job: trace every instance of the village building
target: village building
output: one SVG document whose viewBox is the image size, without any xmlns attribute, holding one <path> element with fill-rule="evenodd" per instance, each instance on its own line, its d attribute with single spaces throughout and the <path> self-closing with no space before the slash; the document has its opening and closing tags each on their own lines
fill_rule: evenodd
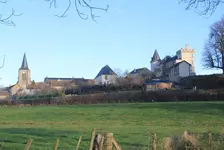
<svg viewBox="0 0 224 150">
<path fill-rule="evenodd" d="M 144 67 L 145 68 L 140 68 L 132 70 L 129 74 L 129 76 L 133 77 L 142 76 L 140 77 L 147 75 L 151 75 L 152 73 L 148 68 Z"/>
<path fill-rule="evenodd" d="M 144 83 L 146 90 L 146 91 L 157 90 L 161 90 L 168 89 L 172 88 L 173 84 L 171 81 L 165 80 L 153 79 L 152 81 L 148 81 Z"/>
<path fill-rule="evenodd" d="M 179 81 L 181 78 L 191 76 L 191 64 L 190 64 L 186 61 L 185 60 L 180 62 L 179 62 L 172 66 L 170 69 L 169 77 L 170 81 L 176 82 L 180 82 Z"/>
<path fill-rule="evenodd" d="M 127 79 L 128 77 L 129 79 L 130 84 L 137 85 L 141 85 L 143 84 L 145 80 L 150 79 L 148 80 L 152 79 L 153 75 L 153 74 L 148 68 L 144 67 L 145 68 L 140 68 L 134 69 L 127 75 Z"/>
<path fill-rule="evenodd" d="M 58 90 L 60 90 L 68 86 L 70 86 L 73 79 L 74 78 L 58 78 L 50 77 L 52 78 L 46 77 L 44 80 L 45 85 L 47 85 L 51 88 Z"/>
<path fill-rule="evenodd" d="M 103 85 L 116 84 L 117 76 L 117 74 L 107 65 L 105 66 L 101 69 L 97 75 L 94 80 L 95 80 L 95 84 L 98 85 Z"/>
<path fill-rule="evenodd" d="M 37 91 L 41 91 L 39 90 L 44 87 L 44 86 L 43 82 L 40 82 L 34 83 L 34 81 L 31 81 L 31 71 L 28 66 L 27 58 L 25 52 L 22 60 L 22 64 L 18 71 L 18 80 L 15 84 L 8 87 L 7 86 L 7 91 L 9 92 L 11 96 L 26 95 L 31 95 L 35 94 Z"/>
<path fill-rule="evenodd" d="M 4 89 L 0 89 L 0 100 L 5 100 L 9 98 L 10 98 L 10 92 L 8 90 Z"/>
<path fill-rule="evenodd" d="M 29 68 L 28 69 L 28 64 L 25 52 L 24 54 L 22 64 L 18 71 L 18 79 L 17 83 L 9 87 L 8 86 L 8 91 L 9 91 L 11 95 L 15 95 L 24 94 L 32 93 L 33 92 L 28 89 L 29 84 L 30 86 L 31 84 L 31 72 Z"/>
<path fill-rule="evenodd" d="M 51 88 L 58 90 L 60 90 L 66 88 L 72 88 L 78 86 L 90 85 L 94 85 L 94 80 L 90 79 L 78 78 L 54 78 L 56 77 L 52 78 L 46 77 L 44 80 L 45 85 L 47 85 Z"/>
<path fill-rule="evenodd" d="M 186 44 L 185 48 L 182 48 L 176 52 L 176 55 L 172 57 L 170 56 L 166 56 L 165 58 L 161 60 L 157 51 L 156 49 L 151 60 L 151 71 L 155 74 L 156 78 L 162 79 L 165 80 L 169 80 L 175 82 L 179 82 L 181 78 L 189 76 L 192 76 L 196 74 L 195 72 L 194 57 L 194 53 L 195 53 L 194 49 L 192 49 L 187 45 Z"/>
</svg>

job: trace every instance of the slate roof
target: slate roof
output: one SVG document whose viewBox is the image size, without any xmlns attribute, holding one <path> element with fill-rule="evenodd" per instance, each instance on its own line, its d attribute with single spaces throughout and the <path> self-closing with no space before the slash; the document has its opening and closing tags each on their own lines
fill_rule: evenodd
<svg viewBox="0 0 224 150">
<path fill-rule="evenodd" d="M 143 84 L 150 85 L 151 85 L 159 83 L 173 83 L 171 81 L 167 80 L 151 80 L 153 81 L 146 82 Z"/>
<path fill-rule="evenodd" d="M 74 78 L 72 81 L 72 83 L 75 83 L 75 85 L 79 85 L 88 84 L 94 84 L 94 80 L 90 79 L 78 78 Z"/>
<path fill-rule="evenodd" d="M 59 81 L 57 80 L 64 81 L 71 81 L 75 78 L 60 78 L 54 77 L 50 78 L 46 77 L 44 80 L 45 83 L 49 81 Z"/>
<path fill-rule="evenodd" d="M 10 93 L 8 91 L 4 90 L 0 90 L 0 95 L 3 96 L 10 96 Z"/>
<path fill-rule="evenodd" d="M 103 75 L 118 75 L 107 65 L 103 67 L 100 71 L 95 78 L 95 79 L 100 76 Z"/>
<path fill-rule="evenodd" d="M 191 65 L 191 64 L 184 60 L 182 61 L 177 63 L 172 66 L 171 68 L 176 67 L 182 63 L 184 62 L 188 64 L 190 67 Z"/>
<path fill-rule="evenodd" d="M 161 62 L 162 64 L 167 63 L 171 61 L 173 61 L 177 59 L 177 56 L 172 56 L 174 57 L 168 56 L 166 56 Z"/>
<path fill-rule="evenodd" d="M 138 74 L 143 72 L 147 72 L 151 73 L 151 72 L 148 68 L 144 67 L 146 68 L 141 68 L 135 69 L 128 74 Z"/>
<path fill-rule="evenodd" d="M 28 85 L 27 89 L 41 89 L 42 87 L 46 87 L 47 85 L 43 82 L 36 82 L 33 86 L 32 84 Z"/>
<path fill-rule="evenodd" d="M 53 81 L 49 82 L 49 85 L 52 86 L 67 86 L 71 84 L 71 81 L 67 80 L 68 81 L 64 80 L 60 81 L 52 80 Z"/>
<path fill-rule="evenodd" d="M 24 54 L 22 64 L 20 70 L 29 70 L 27 60 L 25 52 Z"/>
<path fill-rule="evenodd" d="M 161 60 L 157 51 L 156 49 L 152 58 L 151 61 L 151 62 L 160 61 L 161 61 Z"/>
</svg>

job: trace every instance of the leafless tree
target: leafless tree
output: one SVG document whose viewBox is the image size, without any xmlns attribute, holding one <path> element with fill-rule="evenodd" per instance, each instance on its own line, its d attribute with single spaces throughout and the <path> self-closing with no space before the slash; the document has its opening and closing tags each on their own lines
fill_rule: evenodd
<svg viewBox="0 0 224 150">
<path fill-rule="evenodd" d="M 1 64 L 0 69 L 4 67 L 5 61 L 5 56 L 4 54 L 2 65 Z"/>
<path fill-rule="evenodd" d="M 73 4 L 74 4 L 76 11 L 78 15 L 81 19 L 86 20 L 90 18 L 94 21 L 96 21 L 96 18 L 101 16 L 95 14 L 96 11 L 102 11 L 107 12 L 108 8 L 109 10 L 109 6 L 108 4 L 105 8 L 93 6 L 91 3 L 91 0 L 63 0 L 63 2 L 67 2 L 67 6 L 63 12 L 63 13 L 59 15 L 54 15 L 60 18 L 62 18 L 66 17 L 68 12 Z M 22 15 L 21 13 L 17 15 L 13 8 L 11 12 L 8 16 L 3 17 L 2 13 L 1 15 L 0 13 L 0 23 L 7 25 L 14 26 L 15 26 L 15 24 L 12 20 L 13 17 Z M 53 8 L 51 7 L 57 8 L 57 1 L 59 0 L 43 0 L 49 3 L 49 8 Z M 6 4 L 7 2 L 7 0 L 0 0 L 0 4 Z M 82 10 L 82 9 L 87 9 L 83 11 Z"/>
<path fill-rule="evenodd" d="M 224 75 L 224 17 L 219 21 L 218 21 L 211 26 L 211 30 L 210 32 L 208 41 L 205 44 L 205 48 L 203 54 L 202 53 L 203 66 L 210 69 L 214 68 L 221 69 L 222 69 Z"/>
<path fill-rule="evenodd" d="M 194 9 L 196 10 L 198 14 L 208 16 L 212 15 L 217 8 L 220 4 L 224 3 L 224 0 L 179 0 L 180 3 L 184 3 L 187 4 L 186 10 Z"/>
<path fill-rule="evenodd" d="M 0 16 L 0 23 L 3 24 L 11 26 L 15 26 L 15 23 L 11 20 L 13 17 L 23 15 L 21 14 L 15 14 L 17 13 L 13 10 L 15 9 L 12 9 L 11 13 L 7 16 L 4 17 L 1 13 Z M 4 1 L 0 0 L 0 4 L 6 4 L 7 2 L 7 0 Z"/>
<path fill-rule="evenodd" d="M 1 70 L 4 66 L 5 62 L 5 56 L 4 54 L 2 65 L 1 64 L 0 68 Z M 0 76 L 0 81 L 2 79 Z"/>
<path fill-rule="evenodd" d="M 124 73 L 123 72 L 120 68 L 115 68 L 113 69 L 115 73 L 116 73 L 118 77 L 123 77 Z"/>
<path fill-rule="evenodd" d="M 65 16 L 66 18 L 67 13 L 72 5 L 73 3 L 75 6 L 75 8 L 79 17 L 82 19 L 87 20 L 89 17 L 90 16 L 93 21 L 97 21 L 95 19 L 100 16 L 96 15 L 95 15 L 94 11 L 98 10 L 99 11 L 103 11 L 107 12 L 108 8 L 109 10 L 109 6 L 108 4 L 105 8 L 99 7 L 98 7 L 91 5 L 91 0 L 72 0 L 74 1 L 70 0 L 67 0 L 68 4 L 67 7 L 64 12 L 60 15 L 56 15 L 56 16 L 64 18 Z M 50 8 L 52 7 L 57 8 L 57 0 L 44 0 L 50 3 Z M 89 12 L 89 14 L 82 11 L 81 12 L 81 8 L 84 8 L 88 10 Z"/>
<path fill-rule="evenodd" d="M 61 18 L 62 18 L 66 17 L 68 12 L 73 4 L 74 4 L 76 10 L 78 15 L 81 19 L 86 20 L 90 18 L 94 21 L 96 21 L 96 18 L 100 16 L 98 15 L 97 14 L 96 16 L 95 11 L 102 11 L 107 12 L 109 8 L 109 7 L 108 3 L 106 7 L 102 7 L 94 6 L 91 4 L 91 0 L 63 0 L 63 2 L 67 2 L 67 6 L 63 12 L 63 13 L 59 15 L 54 15 Z M 184 3 L 187 5 L 186 10 L 188 10 L 194 8 L 199 14 L 204 15 L 209 15 L 213 14 L 213 13 L 221 3 L 224 3 L 224 0 L 179 0 L 180 3 Z M 13 8 L 11 12 L 8 16 L 6 16 L 4 17 L 1 13 L 0 16 L 0 23 L 7 25 L 10 25 L 15 26 L 15 23 L 11 20 L 13 17 L 23 15 L 21 14 L 16 14 Z M 57 8 L 58 4 L 58 0 L 43 0 L 49 3 L 49 8 L 53 8 L 51 7 Z M 0 0 L 0 4 L 6 4 L 7 2 L 7 0 Z M 87 9 L 83 11 L 82 10 L 82 9 Z"/>
</svg>

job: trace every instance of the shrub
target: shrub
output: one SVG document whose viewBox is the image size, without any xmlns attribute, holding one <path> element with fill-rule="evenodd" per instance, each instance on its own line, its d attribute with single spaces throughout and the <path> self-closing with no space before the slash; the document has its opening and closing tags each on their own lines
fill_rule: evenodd
<svg viewBox="0 0 224 150">
<path fill-rule="evenodd" d="M 193 86 L 196 86 L 197 88 L 204 89 L 219 89 L 224 88 L 224 76 L 222 75 L 204 75 L 202 76 L 193 76 L 182 78 L 180 81 L 180 85 L 185 88 L 193 88 Z"/>
</svg>

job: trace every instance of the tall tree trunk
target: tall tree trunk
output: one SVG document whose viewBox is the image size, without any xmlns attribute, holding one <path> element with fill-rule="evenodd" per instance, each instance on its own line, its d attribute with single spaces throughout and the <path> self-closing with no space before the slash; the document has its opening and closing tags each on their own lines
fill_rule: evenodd
<svg viewBox="0 0 224 150">
<path fill-rule="evenodd" d="M 222 54 L 222 74 L 224 74 L 224 54 Z"/>
</svg>

